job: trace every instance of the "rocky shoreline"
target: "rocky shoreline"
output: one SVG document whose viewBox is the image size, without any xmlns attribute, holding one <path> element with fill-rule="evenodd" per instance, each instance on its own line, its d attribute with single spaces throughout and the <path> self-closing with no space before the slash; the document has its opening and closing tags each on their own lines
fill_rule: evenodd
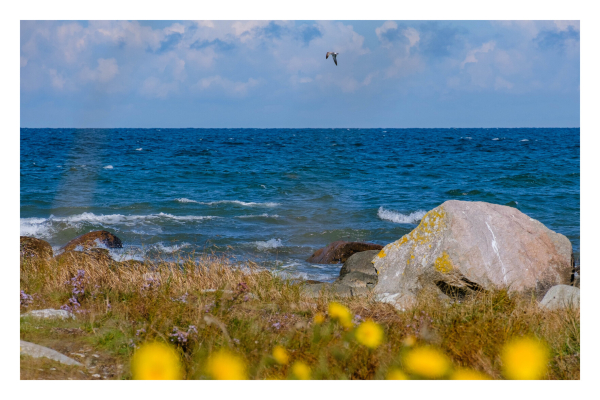
<svg viewBox="0 0 600 400">
<path fill-rule="evenodd" d="M 414 230 L 384 247 L 373 243 L 336 241 L 313 253 L 306 261 L 318 264 L 342 264 L 338 279 L 332 283 L 305 281 L 303 287 L 310 296 L 318 297 L 324 290 L 340 296 L 363 296 L 373 294 L 376 300 L 389 303 L 401 311 L 411 307 L 420 291 L 428 288 L 437 290 L 439 296 L 451 300 L 459 300 L 472 293 L 493 289 L 507 289 L 509 293 L 531 293 L 539 300 L 541 306 L 556 307 L 579 304 L 579 265 L 575 265 L 571 244 L 565 236 L 552 231 L 538 221 L 531 218 L 514 208 L 481 202 L 448 201 L 428 212 Z M 117 262 L 111 258 L 107 249 L 122 248 L 122 241 L 109 231 L 93 231 L 80 236 L 70 241 L 54 255 L 50 244 L 40 239 L 20 236 L 20 258 L 39 257 L 49 259 L 53 258 L 60 262 L 90 262 L 127 266 L 141 261 Z"/>
</svg>

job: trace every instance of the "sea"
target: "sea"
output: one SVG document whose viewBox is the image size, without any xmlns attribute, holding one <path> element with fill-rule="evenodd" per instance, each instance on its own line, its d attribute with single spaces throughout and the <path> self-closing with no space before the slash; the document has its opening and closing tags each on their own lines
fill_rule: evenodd
<svg viewBox="0 0 600 400">
<path fill-rule="evenodd" d="M 211 254 L 226 256 L 240 266 L 252 262 L 283 276 L 330 281 L 338 277 L 340 266 L 312 264 L 305 261 L 314 251 L 335 240 L 364 241 L 385 245 L 398 239 L 415 228 L 425 212 L 448 200 L 481 201 L 514 207 L 570 239 L 577 257 L 580 251 L 580 129 L 530 129 L 232 129 L 20 129 L 20 234 L 47 240 L 56 251 L 76 236 L 95 230 L 108 230 L 123 240 L 124 248 L 111 250 L 111 256 L 117 260 L 158 258 L 179 261 Z"/>
</svg>

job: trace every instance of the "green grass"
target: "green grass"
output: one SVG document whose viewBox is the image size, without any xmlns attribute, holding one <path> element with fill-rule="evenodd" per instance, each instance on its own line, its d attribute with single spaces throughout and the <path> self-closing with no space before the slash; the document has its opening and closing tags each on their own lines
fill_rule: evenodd
<svg viewBox="0 0 600 400">
<path fill-rule="evenodd" d="M 502 379 L 500 355 L 503 345 L 513 337 L 534 336 L 546 342 L 552 351 L 546 379 L 579 379 L 580 325 L 579 310 L 544 311 L 530 298 L 510 295 L 505 291 L 484 292 L 451 304 L 440 299 L 436 293 L 422 293 L 415 308 L 406 312 L 399 312 L 390 305 L 377 302 L 371 297 L 355 298 L 339 298 L 327 293 L 318 298 L 307 297 L 299 284 L 282 279 L 256 267 L 244 272 L 233 268 L 227 259 L 208 257 L 198 262 L 186 261 L 184 269 L 172 263 L 112 265 L 89 261 L 59 263 L 53 260 L 21 260 L 21 290 L 34 295 L 34 303 L 23 310 L 61 307 L 71 296 L 71 288 L 65 283 L 81 269 L 85 271 L 85 293 L 79 298 L 81 308 L 75 320 L 55 321 L 21 318 L 21 339 L 55 348 L 65 342 L 75 348 L 88 346 L 91 352 L 97 352 L 105 362 L 124 366 L 112 374 L 112 379 L 130 379 L 129 361 L 136 348 L 145 342 L 158 340 L 174 346 L 182 358 L 187 379 L 206 379 L 204 367 L 211 352 L 226 346 L 247 363 L 250 379 L 283 379 L 290 376 L 290 366 L 274 364 L 270 351 L 278 343 L 288 349 L 292 361 L 301 360 L 310 366 L 314 379 L 383 379 L 392 366 L 402 367 L 403 356 L 410 348 L 404 343 L 408 336 L 416 338 L 416 345 L 428 344 L 438 348 L 451 359 L 454 366 L 472 368 L 497 379 Z M 383 327 L 386 336 L 383 344 L 372 351 L 355 341 L 352 330 L 347 331 L 329 318 L 320 326 L 312 322 L 316 312 L 327 313 L 328 304 L 335 299 L 364 319 L 371 318 Z M 198 329 L 183 343 L 171 340 L 174 328 L 187 332 L 191 325 Z M 160 283 L 148 286 L 150 276 Z M 187 294 L 185 302 L 176 300 Z"/>
</svg>

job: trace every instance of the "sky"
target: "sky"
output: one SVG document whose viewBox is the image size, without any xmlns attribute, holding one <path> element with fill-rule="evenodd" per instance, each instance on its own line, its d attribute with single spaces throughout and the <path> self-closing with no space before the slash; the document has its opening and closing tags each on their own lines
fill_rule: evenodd
<svg viewBox="0 0 600 400">
<path fill-rule="evenodd" d="M 534 127 L 580 127 L 580 21 L 370 21 L 20 21 L 20 127 L 89 128 L 337 128 Z M 329 51 L 339 52 L 337 66 L 324 55 Z"/>
</svg>

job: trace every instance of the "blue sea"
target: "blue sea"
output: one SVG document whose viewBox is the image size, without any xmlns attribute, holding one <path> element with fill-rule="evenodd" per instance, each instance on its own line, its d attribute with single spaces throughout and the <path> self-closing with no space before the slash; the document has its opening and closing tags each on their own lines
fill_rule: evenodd
<svg viewBox="0 0 600 400">
<path fill-rule="evenodd" d="M 124 241 L 124 249 L 110 251 L 116 260 L 154 258 L 181 259 L 207 253 L 224 254 L 242 264 L 250 260 L 283 275 L 329 281 L 338 275 L 340 265 L 314 265 L 305 261 L 314 251 L 335 240 L 366 241 L 386 245 L 414 229 L 425 212 L 450 199 L 487 202 L 514 207 L 568 237 L 578 255 L 580 235 L 580 129 L 26 129 L 20 130 L 20 234 L 44 239 L 57 249 L 80 234 L 99 229 L 111 231 Z"/>
</svg>

